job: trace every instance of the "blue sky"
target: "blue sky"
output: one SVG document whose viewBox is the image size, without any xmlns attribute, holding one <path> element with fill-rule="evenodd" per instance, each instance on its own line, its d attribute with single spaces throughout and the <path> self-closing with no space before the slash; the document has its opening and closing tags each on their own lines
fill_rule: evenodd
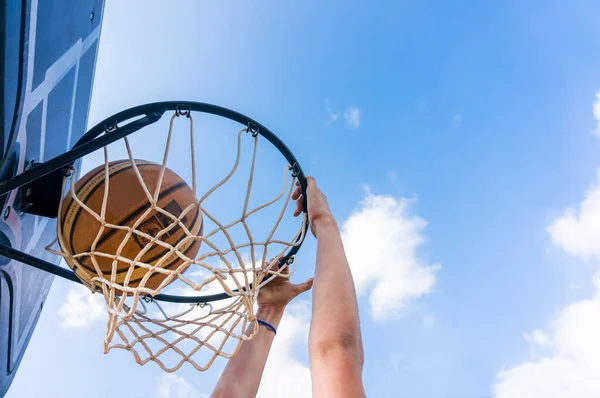
<svg viewBox="0 0 600 398">
<path fill-rule="evenodd" d="M 342 228 L 359 291 L 365 354 L 364 381 L 369 397 L 501 397 L 598 396 L 600 387 L 591 382 L 600 360 L 576 357 L 569 341 L 597 342 L 577 334 L 569 325 L 600 329 L 599 315 L 592 311 L 598 300 L 592 276 L 600 269 L 599 214 L 595 209 L 600 149 L 593 107 L 600 87 L 600 8 L 596 0 L 566 2 L 555 1 L 457 2 L 381 2 L 335 1 L 222 3 L 186 2 L 173 6 L 158 2 L 107 2 L 90 116 L 90 125 L 121 109 L 154 100 L 183 99 L 214 103 L 240 111 L 271 127 L 293 151 L 307 172 L 318 179 Z M 154 365 L 138 366 L 126 351 L 102 355 L 103 321 L 96 301 L 56 280 L 36 331 L 8 397 L 103 397 L 113 395 L 171 397 L 209 394 L 225 362 L 220 361 L 208 372 L 198 373 L 187 367 L 168 377 Z M 290 308 L 263 382 L 262 396 L 307 396 L 310 388 L 285 388 L 308 380 L 306 346 L 310 295 L 304 295 Z M 311 238 L 299 255 L 296 282 L 312 276 L 315 244 Z M 560 369 L 590 376 L 588 380 L 559 379 L 545 364 L 561 362 Z M 60 311 L 67 301 L 80 320 L 80 327 L 66 327 Z M 568 395 L 569 385 L 587 387 Z"/>
</svg>

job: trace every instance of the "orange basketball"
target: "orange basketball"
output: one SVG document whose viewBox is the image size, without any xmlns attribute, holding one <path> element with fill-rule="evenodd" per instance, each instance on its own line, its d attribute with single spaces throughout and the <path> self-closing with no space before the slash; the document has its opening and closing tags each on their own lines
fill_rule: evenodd
<svg viewBox="0 0 600 398">
<path fill-rule="evenodd" d="M 92 260 L 94 257 L 105 279 L 111 280 L 114 259 L 97 254 L 116 255 L 120 246 L 126 241 L 120 252 L 120 256 L 133 261 L 152 240 L 133 232 L 126 240 L 128 230 L 105 227 L 94 249 L 92 246 L 101 229 L 101 223 L 75 200 L 74 201 L 70 191 L 63 200 L 59 223 L 60 243 L 63 250 L 70 254 L 93 252 L 92 254 L 73 259 L 67 258 L 67 262 L 79 278 L 89 286 L 93 277 L 98 275 Z M 109 187 L 104 220 L 108 223 L 132 228 L 136 223 L 136 230 L 155 238 L 162 231 L 157 239 L 174 247 L 186 237 L 184 229 L 172 218 L 153 208 L 145 217 L 145 212 L 152 207 L 129 159 L 109 162 Z M 202 234 L 202 216 L 194 194 L 186 182 L 174 172 L 166 168 L 160 188 L 157 206 L 178 218 L 187 207 L 193 206 L 181 220 L 192 235 Z M 74 187 L 77 198 L 100 216 L 105 188 L 105 166 L 101 165 L 78 180 Z M 150 195 L 154 195 L 160 177 L 161 165 L 143 160 L 135 160 L 136 165 Z M 138 261 L 155 266 L 170 250 L 154 241 Z M 194 239 L 188 239 L 178 247 L 180 252 L 193 259 L 199 251 L 201 241 Z M 123 285 L 131 264 L 117 259 L 115 282 Z M 136 265 L 127 285 L 131 287 L 137 287 L 144 276 L 150 271 L 146 268 Z M 175 270 L 182 264 L 183 260 L 173 251 L 160 265 L 161 268 Z M 155 271 L 143 286 L 155 290 L 168 275 Z M 175 224 L 167 232 L 166 230 L 171 224 Z"/>
</svg>

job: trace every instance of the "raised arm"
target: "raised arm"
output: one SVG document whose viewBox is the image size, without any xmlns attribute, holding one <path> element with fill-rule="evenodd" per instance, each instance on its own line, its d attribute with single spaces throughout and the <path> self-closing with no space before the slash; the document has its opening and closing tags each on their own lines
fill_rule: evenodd
<svg viewBox="0 0 600 398">
<path fill-rule="evenodd" d="M 314 178 L 308 177 L 307 197 L 308 201 L 308 215 L 312 231 L 317 239 L 317 254 L 314 279 L 312 311 L 312 316 L 309 339 L 309 353 L 314 397 L 365 397 L 362 381 L 362 369 L 364 358 L 357 301 L 353 279 L 345 254 L 338 226 L 330 211 L 326 198 L 317 186 Z M 294 194 L 298 206 L 296 215 L 303 210 L 303 200 L 298 189 Z"/>
<path fill-rule="evenodd" d="M 265 325 L 259 323 L 259 329 L 255 337 L 251 340 L 243 342 L 239 352 L 229 360 L 219 380 L 211 397 L 216 398 L 248 398 L 256 396 L 270 348 L 275 337 L 275 333 Z M 291 283 L 288 278 L 278 277 L 261 288 L 258 298 L 258 309 L 255 317 L 277 329 L 287 304 L 298 295 L 310 289 L 312 285 L 312 279 L 297 285 Z M 253 332 L 253 324 L 248 327 L 248 334 Z M 281 273 L 287 273 L 289 269 L 285 268 Z"/>
</svg>

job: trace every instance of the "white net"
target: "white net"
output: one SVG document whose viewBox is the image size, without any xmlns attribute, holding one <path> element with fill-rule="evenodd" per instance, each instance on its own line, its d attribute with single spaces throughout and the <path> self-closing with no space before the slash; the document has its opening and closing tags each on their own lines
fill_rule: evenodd
<svg viewBox="0 0 600 398">
<path fill-rule="evenodd" d="M 77 274 L 90 289 L 103 295 L 108 310 L 108 322 L 104 343 L 105 353 L 116 347 L 130 351 L 138 363 L 156 362 L 164 371 L 173 372 L 187 362 L 201 371 L 210 367 L 218 356 L 229 358 L 236 354 L 242 342 L 253 337 L 257 327 L 254 312 L 259 289 L 274 276 L 287 277 L 292 274 L 293 257 L 281 264 L 270 259 L 283 258 L 290 249 L 303 241 L 306 231 L 305 214 L 299 228 L 289 229 L 287 240 L 278 236 L 277 231 L 288 212 L 297 177 L 288 164 L 284 165 L 282 187 L 276 195 L 256 205 L 252 205 L 253 184 L 256 177 L 258 144 L 261 136 L 251 128 L 243 127 L 237 135 L 234 165 L 202 194 L 198 193 L 194 129 L 194 121 L 190 112 L 177 112 L 170 118 L 158 181 L 150 190 L 140 171 L 128 137 L 123 138 L 128 159 L 147 198 L 148 206 L 128 225 L 106 221 L 106 213 L 111 181 L 109 146 L 102 149 L 104 161 L 104 189 L 100 208 L 92 209 L 76 192 L 74 173 L 65 179 L 64 190 L 69 192 L 75 203 L 95 220 L 99 227 L 89 250 L 76 252 L 65 242 L 60 219 L 58 223 L 58 251 L 48 247 L 49 251 L 62 256 L 71 267 L 81 271 L 87 263 L 88 274 Z M 177 147 L 175 157 L 182 158 L 181 147 L 190 151 L 186 156 L 191 161 L 191 189 L 196 200 L 177 214 L 160 205 L 161 188 L 172 148 Z M 241 211 L 237 215 L 229 213 L 230 219 L 222 223 L 207 202 L 227 185 L 241 168 L 242 140 L 252 140 L 249 170 L 246 174 L 243 197 L 226 194 L 226 201 L 237 201 Z M 225 299 L 209 302 L 198 300 L 196 304 L 174 303 L 159 303 L 152 298 L 164 292 L 181 296 L 195 296 L 225 292 Z M 174 144 L 175 130 L 174 123 L 182 115 L 189 126 L 188 145 Z M 122 231 L 123 240 L 115 251 L 104 250 L 100 242 L 113 231 Z M 160 214 L 166 222 L 158 229 L 150 231 L 139 227 L 150 214 Z M 272 208 L 274 222 L 267 229 L 266 221 L 258 218 L 260 236 L 252 231 L 251 219 Z M 203 226 L 195 230 L 184 222 L 185 216 L 196 210 L 202 214 Z M 147 242 L 135 256 L 126 255 L 123 249 L 132 238 Z M 151 262 L 144 262 L 144 254 L 156 247 L 162 248 L 163 255 Z M 184 232 L 183 238 L 171 243 L 162 238 L 178 227 Z M 191 257 L 185 249 L 195 242 L 200 242 L 201 251 Z M 110 271 L 100 265 L 100 259 L 109 259 L 112 263 Z M 156 287 L 149 283 L 157 274 L 161 283 Z M 177 267 L 164 267 L 177 258 Z M 63 214 L 62 202 L 59 215 Z M 135 280 L 134 275 L 143 275 Z"/>
</svg>

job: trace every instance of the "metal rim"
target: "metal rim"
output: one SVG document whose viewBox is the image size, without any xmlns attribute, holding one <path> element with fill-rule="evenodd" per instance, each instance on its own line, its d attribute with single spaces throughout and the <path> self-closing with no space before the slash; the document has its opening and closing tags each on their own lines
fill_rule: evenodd
<svg viewBox="0 0 600 398">
<path fill-rule="evenodd" d="M 161 119 L 164 114 L 169 111 L 174 111 L 180 116 L 187 116 L 192 111 L 219 116 L 239 123 L 248 127 L 248 131 L 254 135 L 258 134 L 268 140 L 282 154 L 289 164 L 293 176 L 298 178 L 303 196 L 306 201 L 306 177 L 297 159 L 287 146 L 269 129 L 255 120 L 240 113 L 227 108 L 211 104 L 191 101 L 165 101 L 144 104 L 121 111 L 105 119 L 97 124 L 81 137 L 74 147 L 79 147 L 92 141 L 103 134 L 109 135 L 114 134 L 121 128 L 120 124 L 128 120 L 143 116 L 152 118 L 161 115 L 152 122 L 153 123 Z M 233 297 L 225 293 L 211 295 L 193 296 L 180 296 L 161 294 L 151 298 L 155 300 L 180 303 L 185 302 L 193 303 L 216 301 Z M 297 245 L 292 247 L 280 261 L 282 263 L 292 260 L 301 247 L 304 239 L 300 235 L 296 241 Z M 309 226 L 307 220 L 306 232 Z"/>
</svg>

